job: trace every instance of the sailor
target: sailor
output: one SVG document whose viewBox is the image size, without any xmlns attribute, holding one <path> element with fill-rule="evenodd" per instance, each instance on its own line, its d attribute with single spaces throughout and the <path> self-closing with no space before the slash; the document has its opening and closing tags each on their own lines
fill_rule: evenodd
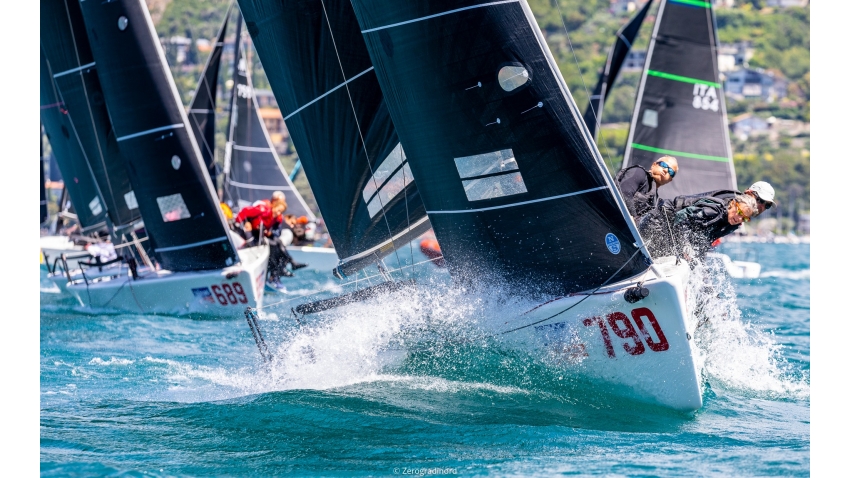
<svg viewBox="0 0 850 478">
<path fill-rule="evenodd" d="M 745 194 L 754 198 L 757 205 L 757 210 L 753 216 L 757 216 L 775 205 L 775 192 L 773 187 L 768 183 L 764 181 L 758 181 L 752 185 L 742 193 L 734 190 L 720 190 L 710 191 L 692 195 L 682 196 L 678 196 L 670 200 L 663 200 L 661 201 L 676 210 L 686 207 L 700 198 L 708 196 L 726 200 L 734 198 L 737 195 Z"/>
<path fill-rule="evenodd" d="M 757 203 L 753 196 L 745 194 L 737 194 L 730 198 L 723 198 L 707 195 L 696 199 L 685 205 L 680 202 L 677 206 L 671 200 L 664 203 L 641 218 L 639 225 L 640 233 L 648 242 L 650 253 L 656 256 L 671 255 L 682 256 L 689 260 L 703 257 L 717 240 L 733 232 L 757 214 Z"/>
<path fill-rule="evenodd" d="M 637 220 L 646 213 L 656 208 L 658 204 L 658 188 L 671 182 L 679 170 L 677 159 L 671 156 L 663 156 L 654 162 L 648 171 L 639 165 L 631 166 L 620 171 L 616 177 L 617 183 L 625 201 L 630 214 Z M 654 194 L 652 192 L 654 184 Z"/>
</svg>

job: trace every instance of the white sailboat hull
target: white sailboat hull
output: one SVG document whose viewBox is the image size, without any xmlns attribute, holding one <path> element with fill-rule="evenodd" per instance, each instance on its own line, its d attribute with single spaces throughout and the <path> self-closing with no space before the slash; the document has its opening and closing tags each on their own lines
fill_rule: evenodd
<svg viewBox="0 0 850 478">
<path fill-rule="evenodd" d="M 60 235 L 53 235 L 49 236 L 40 236 L 40 249 L 41 253 L 40 262 L 40 266 L 44 269 L 49 269 L 53 267 L 53 263 L 62 253 L 70 256 L 87 255 L 86 261 L 92 257 L 87 253 L 83 246 L 76 245 L 69 237 Z M 78 259 L 70 259 L 67 261 L 70 268 L 77 268 Z"/>
<path fill-rule="evenodd" d="M 733 261 L 728 255 L 719 253 L 708 253 L 706 256 L 707 260 L 712 260 L 719 261 L 723 266 L 731 278 L 741 278 L 750 279 L 759 277 L 761 269 L 761 265 L 757 262 L 745 261 Z"/>
<path fill-rule="evenodd" d="M 339 262 L 338 257 L 334 248 L 317 247 L 309 246 L 287 246 L 287 250 L 296 262 L 302 263 L 306 263 L 307 267 L 299 270 L 312 270 L 322 272 L 328 272 L 333 270 Z"/>
<path fill-rule="evenodd" d="M 78 281 L 66 284 L 67 290 L 85 307 L 135 313 L 204 316 L 228 316 L 239 315 L 248 307 L 261 307 L 269 252 L 268 245 L 238 250 L 241 263 L 223 269 L 191 272 L 150 271 L 146 276 L 143 272 L 136 281 L 126 274 L 100 280 Z"/>
<path fill-rule="evenodd" d="M 561 298 L 539 305 L 508 324 L 504 338 L 532 351 L 543 349 L 547 359 L 575 376 L 610 385 L 612 389 L 633 399 L 682 411 L 693 411 L 702 407 L 702 385 L 694 359 L 695 349 L 692 339 L 696 322 L 690 318 L 686 305 L 686 286 L 690 270 L 685 263 L 678 265 L 670 258 L 663 258 L 656 266 L 666 277 L 659 279 L 651 272 L 632 280 L 601 289 L 592 295 L 578 294 Z M 624 298 L 624 292 L 639 281 L 650 291 L 650 296 L 629 304 Z"/>
</svg>

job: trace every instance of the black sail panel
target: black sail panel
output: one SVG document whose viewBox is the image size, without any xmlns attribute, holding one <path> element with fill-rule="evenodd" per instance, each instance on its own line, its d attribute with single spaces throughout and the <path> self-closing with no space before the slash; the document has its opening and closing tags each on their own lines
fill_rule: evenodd
<svg viewBox="0 0 850 478">
<path fill-rule="evenodd" d="M 418 190 L 389 114 L 349 0 L 279 1 L 239 0 L 240 7 L 308 179 L 341 262 L 339 273 L 349 274 L 402 246 L 430 227 Z"/>
<path fill-rule="evenodd" d="M 315 221 L 315 216 L 282 168 L 276 152 L 260 115 L 246 59 L 240 54 L 236 71 L 231 109 L 231 129 L 227 152 L 229 167 L 226 184 L 230 198 L 241 207 L 248 205 L 258 200 L 269 198 L 272 192 L 279 190 L 286 196 L 287 208 L 285 214 L 308 217 L 310 221 Z"/>
<path fill-rule="evenodd" d="M 154 250 L 164 268 L 176 271 L 216 269 L 233 264 L 239 260 L 232 243 L 210 179 L 191 130 L 145 4 L 139 0 L 120 0 L 109 2 L 81 2 L 91 45 L 119 148 L 128 164 L 128 169 L 148 235 L 155 245 Z"/>
<path fill-rule="evenodd" d="M 71 201 L 75 206 L 76 213 L 81 226 L 86 229 L 106 226 L 106 208 L 73 125 L 69 118 L 67 109 L 57 96 L 52 73 L 42 50 L 40 72 L 40 115 L 43 126 Z"/>
<path fill-rule="evenodd" d="M 635 275 L 648 267 L 636 245 L 641 240 L 607 171 L 526 2 L 436 1 L 395 2 L 387 0 L 357 0 L 353 4 L 383 91 L 441 249 L 453 275 L 492 274 L 523 284 L 534 284 L 542 290 L 558 293 L 582 290 Z"/>
<path fill-rule="evenodd" d="M 601 123 L 602 113 L 606 96 L 611 90 L 623 63 L 628 54 L 653 1 L 648 0 L 642 8 L 617 32 L 615 41 L 611 48 L 605 64 L 592 94 L 587 108 L 584 114 L 584 120 L 595 140 Z"/>
<path fill-rule="evenodd" d="M 713 11 L 709 2 L 677 0 L 661 0 L 634 111 L 623 167 L 638 164 L 647 168 L 662 155 L 668 154 L 676 157 L 679 164 L 679 172 L 673 181 L 659 190 L 659 196 L 666 198 L 720 189 L 737 189 L 727 123 L 725 101 L 717 64 L 717 44 Z"/>
<path fill-rule="evenodd" d="M 43 142 L 41 138 L 40 145 L 40 155 L 39 159 L 40 163 L 40 223 L 42 224 L 48 219 L 48 210 L 46 190 L 45 184 L 46 180 L 44 170 Z"/>
<path fill-rule="evenodd" d="M 232 9 L 232 5 L 228 9 L 212 50 L 203 69 L 199 82 L 187 112 L 189 122 L 207 168 L 208 173 L 214 184 L 218 174 L 218 169 L 215 162 L 215 131 L 216 95 L 218 84 L 219 72 L 229 16 Z"/>
<path fill-rule="evenodd" d="M 72 0 L 42 0 L 40 14 L 41 27 L 40 32 L 41 45 L 53 73 L 58 96 L 63 103 L 74 126 L 104 200 L 108 215 L 114 226 L 122 226 L 132 224 L 141 218 L 124 161 L 118 150 L 115 136 L 112 129 L 97 71 L 97 65 L 92 57 L 79 2 Z"/>
</svg>

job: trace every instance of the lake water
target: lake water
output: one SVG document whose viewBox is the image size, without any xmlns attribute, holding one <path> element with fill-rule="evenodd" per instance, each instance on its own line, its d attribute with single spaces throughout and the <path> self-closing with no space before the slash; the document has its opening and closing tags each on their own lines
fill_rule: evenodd
<svg viewBox="0 0 850 478">
<path fill-rule="evenodd" d="M 430 264 L 418 265 L 418 273 L 432 277 L 434 289 L 340 309 L 296 323 L 288 310 L 305 299 L 290 300 L 318 289 L 334 289 L 334 280 L 301 271 L 287 282 L 288 294 L 269 293 L 259 322 L 277 361 L 271 368 L 262 363 L 243 315 L 201 320 L 164 316 L 85 313 L 69 298 L 56 294 L 42 274 L 40 338 L 41 395 L 40 410 L 41 473 L 48 476 L 129 474 L 134 476 L 309 475 L 534 475 L 685 476 L 810 475 L 810 248 L 808 244 L 724 244 L 729 255 L 756 259 L 763 266 L 759 279 L 723 281 L 723 295 L 711 303 L 712 320 L 695 334 L 705 388 L 703 408 L 693 414 L 683 414 L 620 400 L 593 383 L 563 383 L 558 372 L 540 361 L 486 340 L 417 349 L 407 357 L 394 356 L 390 345 L 431 335 L 463 334 L 470 315 L 510 313 L 516 305 L 488 297 L 470 297 L 446 287 L 447 275 Z"/>
</svg>

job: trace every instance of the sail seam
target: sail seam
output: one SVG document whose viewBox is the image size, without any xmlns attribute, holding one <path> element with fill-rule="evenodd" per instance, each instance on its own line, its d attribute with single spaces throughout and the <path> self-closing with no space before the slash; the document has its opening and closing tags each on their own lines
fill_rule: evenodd
<svg viewBox="0 0 850 478">
<path fill-rule="evenodd" d="M 173 246 L 160 248 L 156 248 L 154 252 L 165 252 L 186 249 L 214 243 L 229 240 L 225 235 L 221 237 L 212 239 L 198 242 L 190 244 L 178 246 Z"/>
<path fill-rule="evenodd" d="M 561 195 L 538 199 L 497 206 L 482 208 L 463 210 L 461 210 L 426 211 L 427 214 L 451 214 L 466 213 L 479 212 L 506 208 L 553 200 L 592 192 L 602 190 L 608 190 L 607 185 L 576 192 Z"/>
<path fill-rule="evenodd" d="M 294 111 L 284 118 L 284 122 L 304 109 L 339 89 L 363 75 L 374 69 L 374 66 L 369 68 L 347 80 L 330 90 L 306 104 Z"/>
<path fill-rule="evenodd" d="M 358 254 L 340 260 L 340 264 L 349 261 L 365 257 L 393 243 L 397 240 L 424 223 L 426 221 L 428 221 L 428 217 L 426 216 L 404 230 L 393 236 L 389 239 L 373 247 Z"/>
<path fill-rule="evenodd" d="M 148 130 L 124 136 L 117 138 L 118 142 L 133 138 L 149 134 L 172 129 L 184 128 L 186 126 L 182 123 L 180 123 Z"/>
<path fill-rule="evenodd" d="M 268 190 L 273 190 L 271 191 L 280 190 L 293 190 L 293 188 L 289 186 L 262 185 L 251 184 L 228 180 L 228 184 L 238 187 L 247 189 Z"/>
<path fill-rule="evenodd" d="M 653 70 L 647 70 L 647 75 L 666 79 L 676 81 L 692 84 L 702 84 L 715 87 L 716 88 L 721 88 L 721 85 L 719 83 L 682 76 L 659 71 Z"/>
<path fill-rule="evenodd" d="M 77 72 L 87 68 L 95 66 L 96 62 L 91 62 L 91 63 L 67 70 L 53 75 L 53 78 L 58 78 L 58 77 Z"/>
<path fill-rule="evenodd" d="M 246 146 L 242 146 L 235 144 L 233 144 L 232 148 L 237 150 L 251 152 L 273 152 L 273 148 L 267 147 L 258 147 Z"/>
<path fill-rule="evenodd" d="M 465 7 L 431 15 L 397 23 L 365 30 L 362 30 L 361 33 L 364 34 L 385 29 L 412 23 L 430 19 L 462 11 L 509 3 L 516 3 L 520 0 L 504 0 L 493 2 Z"/>
<path fill-rule="evenodd" d="M 631 147 L 635 149 L 639 149 L 652 152 L 692 158 L 699 159 L 722 162 L 729 162 L 729 158 L 717 156 L 705 155 L 684 152 L 653 147 L 636 143 L 631 143 Z"/>
</svg>

